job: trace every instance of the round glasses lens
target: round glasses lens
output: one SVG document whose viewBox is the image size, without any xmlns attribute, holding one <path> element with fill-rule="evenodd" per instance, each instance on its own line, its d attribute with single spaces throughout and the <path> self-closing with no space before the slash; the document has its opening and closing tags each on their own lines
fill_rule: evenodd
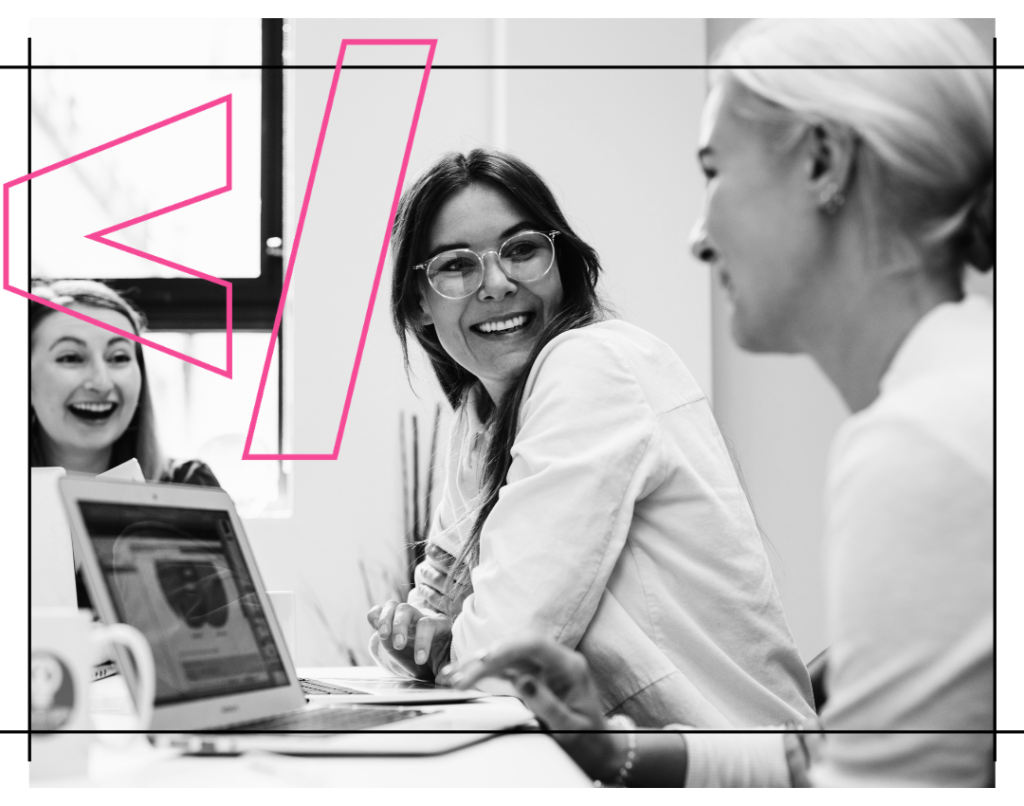
<svg viewBox="0 0 1024 806">
<path fill-rule="evenodd" d="M 537 232 L 525 232 L 514 236 L 502 245 L 499 255 L 499 260 L 504 271 L 512 278 L 524 281 L 537 280 L 549 270 L 553 262 L 554 252 L 553 243 L 547 235 Z"/>
<path fill-rule="evenodd" d="M 479 258 L 474 252 L 467 250 L 451 250 L 437 255 L 427 267 L 427 278 L 434 289 L 442 295 L 451 298 L 457 298 L 468 296 L 479 287 L 481 271 Z"/>
</svg>

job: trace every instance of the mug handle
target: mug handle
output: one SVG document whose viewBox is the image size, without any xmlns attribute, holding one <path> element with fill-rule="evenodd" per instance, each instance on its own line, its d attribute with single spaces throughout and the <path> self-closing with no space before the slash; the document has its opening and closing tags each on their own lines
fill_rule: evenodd
<svg viewBox="0 0 1024 806">
<path fill-rule="evenodd" d="M 138 688 L 135 699 L 138 726 L 137 730 L 144 731 L 148 729 L 152 716 L 155 693 L 155 667 L 151 648 L 147 640 L 141 632 L 128 624 L 119 623 L 106 625 L 92 632 L 92 639 L 97 645 L 114 644 L 122 646 L 129 650 L 135 662 Z"/>
</svg>

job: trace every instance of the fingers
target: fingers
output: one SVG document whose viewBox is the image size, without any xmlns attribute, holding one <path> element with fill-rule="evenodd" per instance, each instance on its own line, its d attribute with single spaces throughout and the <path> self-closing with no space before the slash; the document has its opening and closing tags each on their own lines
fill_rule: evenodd
<svg viewBox="0 0 1024 806">
<path fill-rule="evenodd" d="M 418 664 L 425 664 L 428 658 L 433 640 L 438 628 L 438 621 L 434 618 L 423 618 L 418 622 L 414 645 L 414 661 Z"/>
<path fill-rule="evenodd" d="M 379 616 L 382 610 L 382 606 L 376 605 L 367 612 L 367 619 L 371 626 L 376 630 L 378 626 L 378 622 Z"/>
<path fill-rule="evenodd" d="M 415 575 L 415 579 L 418 585 L 430 587 L 439 593 L 443 592 L 447 579 L 446 575 L 428 563 L 423 563 L 416 567 Z"/>
<path fill-rule="evenodd" d="M 500 677 L 511 680 L 524 673 L 539 676 L 573 673 L 576 669 L 574 653 L 548 638 L 533 635 L 499 641 L 487 651 L 461 662 L 454 668 L 445 670 L 455 687 L 464 689 L 472 686 L 481 679 L 490 676 Z"/>
<path fill-rule="evenodd" d="M 513 666 L 524 668 L 533 667 L 548 670 L 560 670 L 573 667 L 577 654 L 549 638 L 537 635 L 527 635 L 500 642 L 498 645 L 490 647 L 485 660 L 492 667 Z"/>
<path fill-rule="evenodd" d="M 391 637 L 392 621 L 395 609 L 399 604 L 395 599 L 390 599 L 382 606 L 378 615 L 378 619 L 376 627 L 381 640 L 385 640 Z"/>
<path fill-rule="evenodd" d="M 513 684 L 520 698 L 529 709 L 551 730 L 578 730 L 586 726 L 577 714 L 568 708 L 564 702 L 552 693 L 543 680 L 536 678 L 529 674 L 520 674 L 513 679 Z"/>
<path fill-rule="evenodd" d="M 446 575 L 427 561 L 417 566 L 415 573 L 416 590 L 423 598 L 429 607 L 436 612 L 445 612 L 443 592 L 447 581 Z"/>
<path fill-rule="evenodd" d="M 441 548 L 435 543 L 428 543 L 424 555 L 445 571 L 449 571 L 455 560 L 453 556 Z"/>
<path fill-rule="evenodd" d="M 407 603 L 400 603 L 395 606 L 391 630 L 391 640 L 394 648 L 400 650 L 405 648 L 411 633 L 416 630 L 416 625 L 422 617 L 420 611 Z"/>
<path fill-rule="evenodd" d="M 428 607 L 435 612 L 442 613 L 446 611 L 443 595 L 438 591 L 430 587 L 423 585 L 418 585 L 416 589 L 418 593 L 423 599 Z"/>
</svg>

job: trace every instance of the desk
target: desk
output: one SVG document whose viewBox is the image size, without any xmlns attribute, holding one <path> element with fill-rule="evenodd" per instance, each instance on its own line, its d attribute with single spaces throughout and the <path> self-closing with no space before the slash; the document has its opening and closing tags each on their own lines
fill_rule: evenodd
<svg viewBox="0 0 1024 806">
<path fill-rule="evenodd" d="M 153 748 L 143 736 L 109 735 L 97 739 L 90 748 L 89 777 L 33 780 L 32 787 L 391 787 L 588 787 L 592 783 L 551 738 L 538 732 L 501 735 L 443 755 L 426 757 L 335 757 L 305 758 L 253 752 L 237 757 L 184 757 L 176 750 Z M 97 683 L 99 696 L 93 699 L 94 719 L 97 729 L 116 729 L 124 725 L 123 710 L 127 693 L 116 677 Z M 364 678 L 381 674 L 376 668 L 354 667 L 348 668 L 298 669 L 301 677 L 344 679 Z M 448 708 L 473 707 L 455 704 Z"/>
</svg>

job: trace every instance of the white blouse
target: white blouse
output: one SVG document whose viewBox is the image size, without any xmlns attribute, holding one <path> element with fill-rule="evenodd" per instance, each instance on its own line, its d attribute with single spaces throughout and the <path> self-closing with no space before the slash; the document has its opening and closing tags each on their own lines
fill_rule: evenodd
<svg viewBox="0 0 1024 806">
<path fill-rule="evenodd" d="M 940 305 L 924 317 L 904 341 L 883 378 L 879 399 L 845 423 L 833 444 L 826 494 L 827 528 L 828 629 L 832 644 L 826 682 L 831 694 L 821 718 L 828 730 L 992 730 L 994 726 L 993 616 L 994 610 L 994 331 L 992 306 L 985 298 L 977 297 Z M 828 737 L 826 762 L 815 772 L 815 783 L 841 785 L 867 779 L 894 784 L 978 785 L 988 773 L 993 736 L 941 734 L 836 734 Z"/>
<path fill-rule="evenodd" d="M 524 629 L 540 631 L 588 657 L 606 712 L 623 711 L 649 727 L 678 722 L 714 729 L 798 721 L 813 714 L 809 680 L 786 623 L 757 525 L 704 393 L 671 348 L 644 331 L 621 321 L 608 321 L 560 334 L 542 350 L 527 380 L 507 481 L 481 533 L 479 565 L 472 571 L 472 590 L 453 626 L 452 659 L 465 656 Z M 468 400 L 453 426 L 445 483 L 429 541 L 455 556 L 471 529 L 484 443 L 473 400 Z M 409 602 L 425 607 L 425 600 L 414 591 Z"/>
<path fill-rule="evenodd" d="M 983 786 L 992 784 L 994 711 L 994 551 L 994 395 L 993 310 L 986 298 L 970 298 L 940 305 L 923 317 L 902 343 L 882 380 L 877 401 L 845 422 L 832 445 L 826 491 L 825 567 L 830 648 L 826 680 L 829 697 L 820 719 L 827 736 L 807 777 L 816 786 Z M 736 785 L 786 781 L 783 743 L 777 734 L 745 738 L 691 734 L 686 738 L 692 760 L 687 785 Z M 978 733 L 934 733 L 953 730 Z"/>
</svg>

